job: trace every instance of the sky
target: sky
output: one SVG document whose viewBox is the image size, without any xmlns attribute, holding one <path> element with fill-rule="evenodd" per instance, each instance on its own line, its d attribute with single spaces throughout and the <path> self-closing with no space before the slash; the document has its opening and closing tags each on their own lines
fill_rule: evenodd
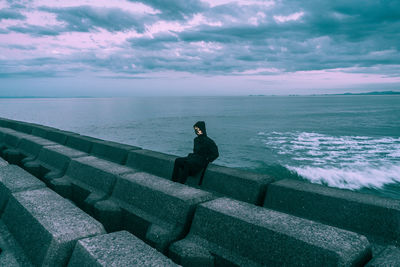
<svg viewBox="0 0 400 267">
<path fill-rule="evenodd" d="M 237 95 L 264 94 L 268 95 L 307 94 L 382 91 L 400 91 L 400 0 L 339 0 L 335 1 L 251 0 L 152 0 L 143 1 L 114 0 L 0 0 L 0 96 L 126 96 L 149 95 Z"/>
</svg>

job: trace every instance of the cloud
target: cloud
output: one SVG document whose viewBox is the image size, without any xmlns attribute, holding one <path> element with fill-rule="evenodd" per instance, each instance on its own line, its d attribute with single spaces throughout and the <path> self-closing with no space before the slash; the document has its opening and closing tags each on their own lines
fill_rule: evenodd
<svg viewBox="0 0 400 267">
<path fill-rule="evenodd" d="M 151 22 L 154 19 L 149 15 L 131 13 L 118 8 L 105 8 L 86 6 L 77 6 L 79 7 L 53 8 L 43 7 L 39 10 L 56 14 L 58 20 L 67 24 L 64 30 L 69 31 L 85 32 L 96 31 L 97 28 L 102 28 L 111 32 L 124 31 L 134 29 L 139 32 L 143 32 L 145 23 Z"/>
<path fill-rule="evenodd" d="M 21 1 L 15 15 L 22 21 L 16 22 L 3 17 L 1 33 L 6 37 L 9 30 L 20 34 L 14 34 L 15 43 L 5 38 L 0 48 L 11 49 L 14 56 L 23 60 L 3 65 L 2 73 L 22 73 L 37 70 L 39 74 L 54 71 L 74 74 L 85 71 L 98 73 L 98 77 L 114 77 L 138 79 L 154 72 L 180 72 L 206 76 L 252 76 L 280 77 L 286 73 L 338 70 L 347 73 L 368 74 L 377 73 L 382 78 L 399 76 L 400 52 L 400 2 L 392 0 L 384 1 L 346 1 L 342 0 L 326 2 L 316 1 L 267 1 L 249 0 L 245 1 L 223 0 L 214 1 L 180 0 L 119 1 L 115 5 L 110 1 L 103 7 L 102 2 L 86 0 L 82 6 L 79 1 L 65 2 L 55 1 L 48 5 L 43 1 L 32 1 L 36 4 L 22 9 Z M 31 19 L 32 10 L 51 15 L 49 19 L 40 24 Z M 30 53 L 28 43 L 34 43 L 35 50 Z M 21 35 L 26 43 L 21 44 L 16 40 L 22 40 Z M 128 3 L 130 8 L 123 8 Z M 30 35 L 32 42 L 25 35 Z"/>
<path fill-rule="evenodd" d="M 284 23 L 290 21 L 296 21 L 300 19 L 304 14 L 305 13 L 301 11 L 285 16 L 277 15 L 273 16 L 274 20 L 279 23 Z"/>
<path fill-rule="evenodd" d="M 0 21 L 4 19 L 15 19 L 22 20 L 26 18 L 26 17 L 19 12 L 16 11 L 11 9 L 6 8 L 4 9 L 0 9 Z"/>
<path fill-rule="evenodd" d="M 167 0 L 169 1 L 161 0 L 148 0 L 144 1 L 134 0 L 129 1 L 136 2 L 141 2 L 144 4 L 148 5 L 161 12 L 160 18 L 170 20 L 182 20 L 193 15 L 197 13 L 201 13 L 209 7 L 207 3 L 199 0 Z"/>
<path fill-rule="evenodd" d="M 54 36 L 58 35 L 65 30 L 63 28 L 59 26 L 46 26 L 30 25 L 26 25 L 24 26 L 11 26 L 7 28 L 9 30 L 15 32 L 29 34 L 35 36 L 44 36 L 42 35 L 50 36 Z"/>
</svg>

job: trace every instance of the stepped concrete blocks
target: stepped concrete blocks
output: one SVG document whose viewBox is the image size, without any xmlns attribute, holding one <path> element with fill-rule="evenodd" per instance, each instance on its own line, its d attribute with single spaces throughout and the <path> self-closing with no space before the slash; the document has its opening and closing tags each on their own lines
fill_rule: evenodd
<svg viewBox="0 0 400 267">
<path fill-rule="evenodd" d="M 3 158 L 5 156 L 4 151 L 11 148 L 16 148 L 23 137 L 28 136 L 25 134 L 14 131 L 10 131 L 8 132 L 4 132 L 3 142 L 2 142 L 0 150 L 0 154 Z"/>
<path fill-rule="evenodd" d="M 87 156 L 87 154 L 83 152 L 70 148 L 60 145 L 56 145 L 42 148 L 36 160 L 30 161 L 24 163 L 23 168 L 25 169 L 35 176 L 39 178 L 49 185 L 52 179 L 58 178 L 63 176 L 71 160 L 72 159 Z"/>
<path fill-rule="evenodd" d="M 33 129 L 33 127 L 30 123 L 22 122 L 18 122 L 18 123 L 15 128 L 15 130 L 28 134 L 31 134 Z"/>
<path fill-rule="evenodd" d="M 94 142 L 102 141 L 99 139 L 87 136 L 77 135 L 70 135 L 68 137 L 65 145 L 72 148 L 88 153 L 91 151 Z"/>
<path fill-rule="evenodd" d="M 96 217 L 105 225 L 106 229 L 119 230 L 115 228 L 128 230 L 154 247 L 161 252 L 165 252 L 170 243 L 182 237 L 188 230 L 193 214 L 194 210 L 198 204 L 216 198 L 211 193 L 169 181 L 159 177 L 146 173 L 141 173 L 127 174 L 118 180 L 110 199 L 98 202 L 95 206 L 95 211 Z"/>
<path fill-rule="evenodd" d="M 38 137 L 33 136 L 27 136 L 22 138 L 17 147 L 18 148 L 8 149 L 3 152 L 5 157 L 11 164 L 22 165 L 26 162 L 34 160 L 38 156 L 40 151 L 44 146 L 48 146 L 57 145 L 57 143 Z"/>
<path fill-rule="evenodd" d="M 67 140 L 69 136 L 78 136 L 78 134 L 72 132 L 66 131 L 61 130 L 53 128 L 53 129 L 48 130 L 45 138 L 60 144 L 63 145 L 65 145 Z"/>
<path fill-rule="evenodd" d="M 0 127 L 11 128 L 11 127 L 14 123 L 13 124 L 13 120 L 11 120 L 4 118 L 0 118 Z"/>
<path fill-rule="evenodd" d="M 51 131 L 55 131 L 56 129 L 51 127 L 40 125 L 35 125 L 33 129 L 32 130 L 32 135 L 44 138 L 46 138 L 47 134 Z"/>
<path fill-rule="evenodd" d="M 349 190 L 330 188 L 325 186 L 299 181 L 286 179 L 271 184 L 268 188 L 264 205 L 266 207 L 324 223 L 363 234 L 372 237 L 400 243 L 400 201 L 395 199 L 383 198 L 377 196 L 358 193 Z"/>
<path fill-rule="evenodd" d="M 125 164 L 129 151 L 141 149 L 141 148 L 134 146 L 127 145 L 109 141 L 100 140 L 100 141 L 93 142 L 92 148 L 90 152 L 90 154 L 91 154 L 98 157 L 109 160 L 118 164 Z"/>
<path fill-rule="evenodd" d="M 264 199 L 267 186 L 274 180 L 271 176 L 247 172 L 235 169 L 209 164 L 204 176 L 203 182 L 201 186 L 202 189 L 214 192 L 218 194 L 224 195 L 243 201 L 255 204 L 261 205 Z M 134 167 L 139 169 L 167 179 L 171 179 L 174 163 L 176 156 L 166 154 L 147 150 L 137 150 L 129 153 L 126 165 Z M 196 174 L 196 177 L 189 177 L 188 182 L 189 185 L 195 185 L 192 180 L 196 180 L 197 185 L 200 176 Z"/>
<path fill-rule="evenodd" d="M 20 192 L 12 194 L 2 217 L 4 223 L 22 248 L 27 256 L 34 265 L 41 266 L 63 266 L 67 264 L 77 240 L 88 237 L 105 233 L 103 226 L 97 221 L 63 198 L 51 190 L 46 188 Z"/>
<path fill-rule="evenodd" d="M 168 258 L 139 239 L 126 231 L 122 231 L 113 233 L 84 239 L 78 241 L 75 248 L 70 261 L 67 267 L 98 266 L 152 266 L 156 267 L 161 266 L 178 266 Z"/>
<path fill-rule="evenodd" d="M 400 249 L 394 246 L 390 246 L 385 249 L 378 255 L 371 260 L 365 267 L 395 267 L 400 266 Z"/>
<path fill-rule="evenodd" d="M 254 204 L 261 205 L 264 199 L 267 186 L 275 180 L 271 176 L 243 171 L 236 169 L 210 164 L 206 170 L 201 188 L 208 190 L 215 191 L 223 195 L 242 201 Z"/>
<path fill-rule="evenodd" d="M 199 261 L 204 263 L 214 262 L 208 266 L 230 265 L 249 266 L 354 266 L 365 264 L 371 257 L 371 247 L 366 237 L 355 233 L 260 207 L 227 198 L 221 198 L 198 205 L 190 230 L 186 238 L 171 245 L 169 254 L 174 261 L 185 266 L 191 266 Z"/>
<path fill-rule="evenodd" d="M 141 170 L 167 179 L 171 179 L 174 165 L 174 162 L 177 157 L 172 155 L 154 151 L 142 149 L 143 150 L 136 150 L 129 153 L 126 165 L 131 167 L 136 168 Z"/>
<path fill-rule="evenodd" d="M 80 207 L 92 215 L 92 210 L 94 203 L 110 195 L 117 179 L 118 175 L 136 172 L 136 170 L 108 161 L 91 156 L 74 159 L 71 161 L 64 176 L 58 179 L 55 179 L 50 182 L 50 187 L 63 196 L 75 202 Z"/>
<path fill-rule="evenodd" d="M 2 213 L 9 198 L 11 194 L 17 192 L 42 188 L 46 187 L 45 184 L 38 179 L 19 167 L 14 165 L 8 165 L 0 169 L 0 214 Z"/>
</svg>

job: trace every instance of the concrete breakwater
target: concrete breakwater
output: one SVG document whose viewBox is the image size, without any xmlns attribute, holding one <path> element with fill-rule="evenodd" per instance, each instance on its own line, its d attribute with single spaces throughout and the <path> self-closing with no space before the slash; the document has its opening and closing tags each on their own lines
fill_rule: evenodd
<svg viewBox="0 0 400 267">
<path fill-rule="evenodd" d="M 202 185 L 197 187 L 198 177 L 190 177 L 186 185 L 174 183 L 169 180 L 176 156 L 94 138 L 41 125 L 0 118 L 0 246 L 3 250 L 0 256 L 0 266 L 136 266 L 375 266 L 400 266 L 400 201 L 312 184 L 251 173 L 212 164 L 207 168 Z"/>
</svg>

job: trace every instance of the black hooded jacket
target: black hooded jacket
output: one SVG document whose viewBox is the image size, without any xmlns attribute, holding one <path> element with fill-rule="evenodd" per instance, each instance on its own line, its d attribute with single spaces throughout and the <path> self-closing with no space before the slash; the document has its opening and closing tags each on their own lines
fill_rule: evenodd
<svg viewBox="0 0 400 267">
<path fill-rule="evenodd" d="M 206 129 L 204 121 L 199 121 L 192 127 L 198 127 L 202 132 L 202 134 L 197 136 L 194 141 L 193 153 L 188 154 L 188 160 L 197 167 L 202 168 L 206 166 L 210 162 L 214 161 L 219 155 L 218 148 L 214 141 L 210 138 L 207 135 Z"/>
</svg>

